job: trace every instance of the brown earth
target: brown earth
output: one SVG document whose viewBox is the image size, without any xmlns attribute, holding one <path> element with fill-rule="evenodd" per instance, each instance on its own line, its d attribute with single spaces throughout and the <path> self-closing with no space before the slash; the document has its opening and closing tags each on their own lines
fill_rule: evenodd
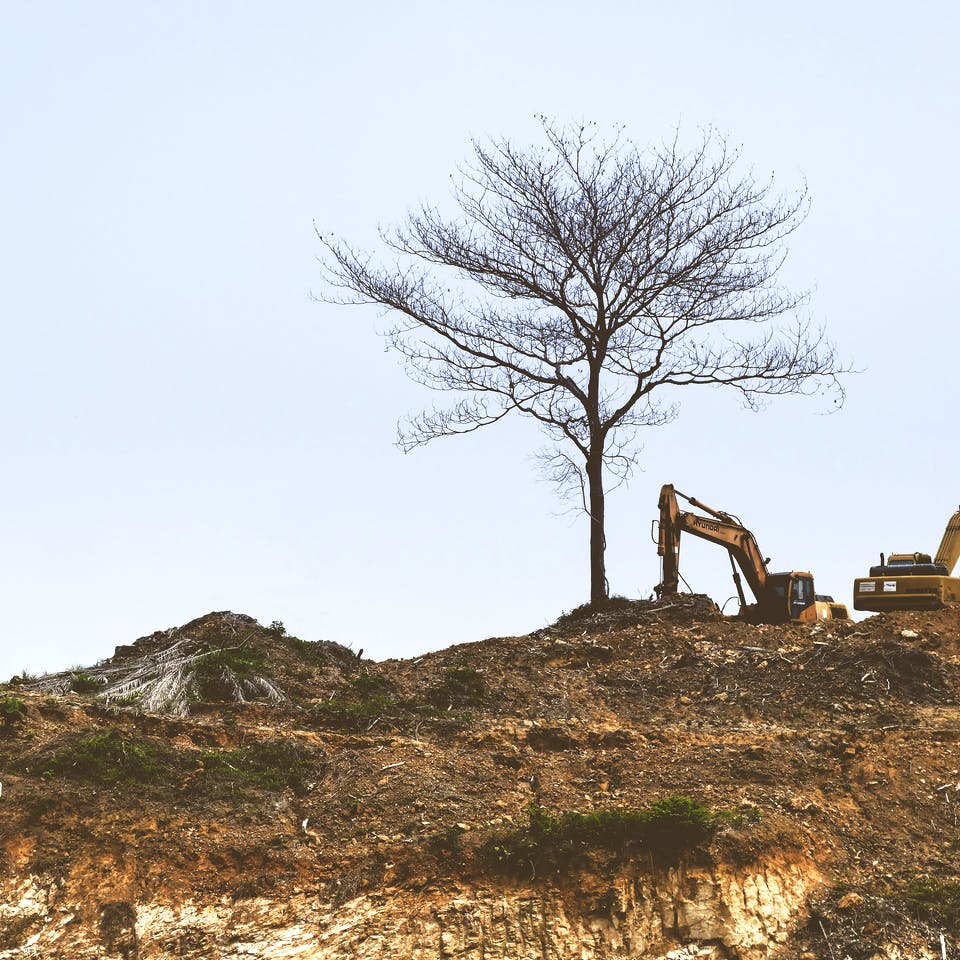
<svg viewBox="0 0 960 960">
<path fill-rule="evenodd" d="M 16 678 L 0 692 L 8 713 L 0 731 L 1 957 L 349 957 L 654 957 L 909 958 L 955 956 L 960 947 L 960 609 L 876 616 L 859 623 L 759 627 L 722 620 L 706 598 L 684 596 L 673 600 L 624 602 L 601 613 L 572 615 L 528 636 L 489 639 L 406 660 L 367 662 L 339 645 L 305 643 L 240 615 L 214 614 L 122 647 L 101 665 L 37 680 Z M 531 804 L 557 817 L 572 811 L 639 811 L 679 795 L 723 815 L 703 833 L 670 845 L 573 839 L 542 857 L 512 858 L 501 852 L 529 835 Z M 171 716 L 140 710 L 134 677 L 150 676 L 153 691 L 174 646 L 187 716 Z"/>
</svg>

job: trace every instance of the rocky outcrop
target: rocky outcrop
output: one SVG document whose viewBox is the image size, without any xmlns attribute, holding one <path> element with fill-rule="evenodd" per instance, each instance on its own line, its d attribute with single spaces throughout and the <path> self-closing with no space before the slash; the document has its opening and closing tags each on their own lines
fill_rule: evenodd
<svg viewBox="0 0 960 960">
<path fill-rule="evenodd" d="M 2 919 L 9 933 L 0 958 L 58 957 L 146 960 L 157 958 L 297 957 L 303 960 L 402 960 L 625 960 L 642 957 L 760 960 L 774 955 L 804 915 L 804 905 L 821 878 L 805 859 L 780 859 L 742 871 L 679 867 L 659 876 L 623 873 L 606 886 L 597 877 L 583 877 L 575 889 L 530 885 L 451 885 L 414 892 L 403 890 L 364 895 L 332 908 L 301 892 L 285 899 L 257 898 L 219 901 L 70 903 L 57 890 L 35 879 L 20 887 Z M 9 926 L 18 917 L 19 937 Z"/>
</svg>

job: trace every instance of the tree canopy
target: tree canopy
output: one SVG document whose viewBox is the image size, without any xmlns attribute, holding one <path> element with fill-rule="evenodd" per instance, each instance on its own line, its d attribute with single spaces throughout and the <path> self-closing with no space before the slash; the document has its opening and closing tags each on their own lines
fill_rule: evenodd
<svg viewBox="0 0 960 960">
<path fill-rule="evenodd" d="M 801 224 L 809 204 L 805 189 L 785 196 L 741 168 L 741 156 L 718 134 L 707 130 L 693 149 L 682 149 L 678 139 L 644 150 L 618 130 L 606 137 L 592 125 L 566 127 L 543 121 L 544 142 L 531 148 L 504 139 L 473 143 L 473 156 L 454 183 L 459 216 L 449 217 L 427 204 L 380 234 L 393 261 L 381 261 L 334 236 L 318 233 L 326 251 L 321 259 L 333 302 L 378 304 L 395 314 L 386 336 L 415 381 L 453 395 L 449 405 L 414 416 L 402 429 L 402 445 L 408 450 L 439 437 L 471 432 L 517 411 L 539 422 L 550 443 L 541 453 L 548 475 L 566 491 L 577 489 L 590 519 L 591 600 L 607 596 L 604 555 L 605 474 L 625 480 L 637 460 L 639 428 L 668 424 L 678 413 L 676 388 L 709 385 L 731 388 L 753 409 L 774 395 L 835 390 L 841 402 L 840 365 L 832 344 L 800 313 L 807 297 L 777 282 L 786 253 L 785 240 Z"/>
</svg>

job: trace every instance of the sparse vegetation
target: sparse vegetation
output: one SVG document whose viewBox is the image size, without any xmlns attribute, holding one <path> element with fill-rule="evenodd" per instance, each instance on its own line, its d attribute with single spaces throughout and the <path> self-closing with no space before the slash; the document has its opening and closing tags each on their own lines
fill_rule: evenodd
<svg viewBox="0 0 960 960">
<path fill-rule="evenodd" d="M 483 700 L 487 693 L 486 681 L 476 669 L 468 667 L 449 667 L 444 672 L 439 682 L 428 691 L 427 698 L 430 703 L 441 709 L 448 710 L 453 707 L 478 706 Z"/>
<path fill-rule="evenodd" d="M 587 812 L 569 812 L 555 817 L 536 803 L 530 806 L 526 823 L 509 832 L 495 836 L 487 845 L 487 851 L 494 861 L 511 873 L 533 875 L 548 869 L 561 869 L 583 856 L 595 851 L 613 851 L 622 852 L 641 847 L 662 855 L 674 857 L 703 843 L 717 827 L 718 815 L 693 799 L 682 796 L 670 796 L 655 802 L 645 809 L 635 810 L 608 808 Z"/>
<path fill-rule="evenodd" d="M 39 675 L 23 669 L 20 674 L 12 677 L 10 681 L 10 685 L 19 685 L 33 682 L 39 679 Z"/>
<path fill-rule="evenodd" d="M 70 686 L 72 691 L 81 694 L 93 693 L 99 691 L 103 685 L 103 681 L 81 670 L 77 670 L 71 676 Z"/>
<path fill-rule="evenodd" d="M 381 717 L 398 718 L 411 712 L 407 704 L 383 695 L 375 695 L 352 698 L 349 694 L 344 697 L 332 697 L 326 700 L 319 701 L 311 706 L 310 713 L 313 719 L 321 723 L 330 723 L 348 727 L 360 725 L 364 726 Z"/>
<path fill-rule="evenodd" d="M 133 707 L 141 705 L 142 696 L 142 692 L 136 691 L 125 695 L 110 699 L 110 705 L 118 707 Z"/>
<path fill-rule="evenodd" d="M 336 643 L 321 641 L 307 641 L 285 633 L 276 635 L 282 638 L 290 648 L 296 652 L 304 661 L 315 666 L 326 666 L 335 665 L 340 667 L 351 666 L 357 663 L 357 655 L 348 648 Z"/>
<path fill-rule="evenodd" d="M 388 696 L 395 688 L 395 683 L 388 677 L 373 673 L 363 673 L 351 679 L 349 686 L 350 691 L 358 698 L 362 700 Z"/>
<path fill-rule="evenodd" d="M 38 767 L 43 776 L 57 775 L 101 784 L 124 783 L 156 783 L 170 776 L 170 763 L 152 743 L 136 738 L 126 736 L 117 729 L 111 729 L 105 732 L 75 739 L 54 752 Z"/>
<path fill-rule="evenodd" d="M 26 712 L 25 705 L 22 699 L 18 697 L 12 696 L 0 701 L 0 726 L 10 728 L 17 727 L 26 717 Z"/>
<path fill-rule="evenodd" d="M 247 784 L 269 790 L 279 791 L 289 788 L 299 793 L 306 792 L 311 781 L 319 776 L 319 766 L 318 757 L 298 743 L 286 740 L 265 740 L 247 745 L 234 750 L 205 752 L 200 757 L 206 777 L 216 780 Z"/>
<path fill-rule="evenodd" d="M 909 883 L 906 894 L 908 902 L 913 905 L 924 919 L 929 919 L 952 928 L 960 926 L 960 881 L 945 881 L 929 876 L 922 876 L 915 879 Z"/>
<path fill-rule="evenodd" d="M 208 671 L 227 669 L 239 675 L 248 675 L 256 673 L 266 673 L 268 669 L 266 654 L 262 651 L 248 646 L 216 648 L 198 660 L 198 666 Z"/>
<path fill-rule="evenodd" d="M 313 704 L 310 709 L 315 722 L 353 728 L 365 727 L 380 720 L 387 719 L 398 725 L 415 723 L 426 719 L 459 725 L 469 722 L 469 714 L 453 709 L 478 705 L 486 694 L 486 686 L 479 672 L 471 668 L 452 667 L 447 669 L 436 683 L 428 688 L 422 697 L 402 697 L 397 695 L 397 685 L 390 677 L 366 671 L 353 678 L 345 685 L 340 694 Z"/>
<path fill-rule="evenodd" d="M 218 647 L 196 661 L 194 676 L 199 699 L 207 701 L 233 700 L 236 685 L 258 676 L 270 675 L 266 655 L 263 651 L 247 646 Z"/>
<path fill-rule="evenodd" d="M 556 622 L 556 626 L 565 626 L 584 621 L 597 614 L 628 609 L 632 606 L 633 601 L 621 595 L 615 595 L 596 601 L 586 603 L 560 616 Z"/>
</svg>

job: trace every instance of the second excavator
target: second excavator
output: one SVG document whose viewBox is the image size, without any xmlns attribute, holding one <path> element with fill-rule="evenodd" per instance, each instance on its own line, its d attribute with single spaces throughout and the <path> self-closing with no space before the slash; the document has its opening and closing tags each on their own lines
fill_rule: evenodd
<svg viewBox="0 0 960 960">
<path fill-rule="evenodd" d="M 684 532 L 724 547 L 728 551 L 740 605 L 739 618 L 753 623 L 772 624 L 850 618 L 846 606 L 830 597 L 816 594 L 812 574 L 798 571 L 771 573 L 753 535 L 736 516 L 712 508 L 666 484 L 662 487 L 659 502 L 658 554 L 662 557 L 662 581 L 655 589 L 659 597 L 678 593 L 680 537 Z M 742 585 L 741 571 L 756 600 L 754 604 L 747 603 Z M 678 496 L 709 516 L 679 509 Z"/>
<path fill-rule="evenodd" d="M 937 609 L 949 603 L 960 603 L 960 579 L 951 575 L 960 556 L 960 509 L 949 519 L 938 550 L 934 558 L 925 553 L 880 555 L 880 564 L 870 568 L 869 576 L 854 579 L 854 608 L 858 610 L 880 612 L 903 610 L 922 610 Z"/>
</svg>

